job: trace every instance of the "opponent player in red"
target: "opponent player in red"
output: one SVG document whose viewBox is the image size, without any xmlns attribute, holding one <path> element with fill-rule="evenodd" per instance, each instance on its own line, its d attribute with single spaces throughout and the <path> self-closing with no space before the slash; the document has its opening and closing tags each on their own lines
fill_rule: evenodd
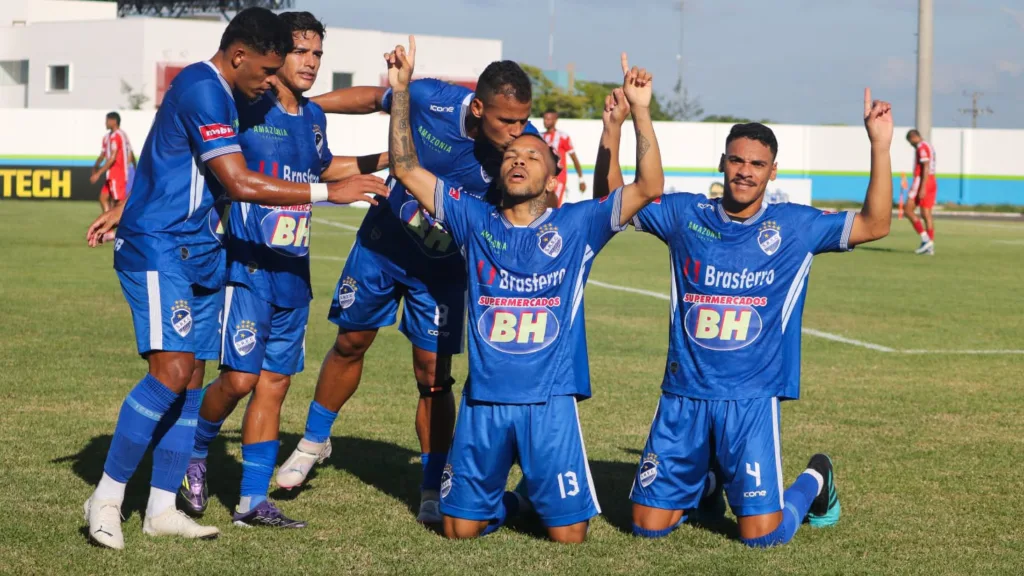
<svg viewBox="0 0 1024 576">
<path fill-rule="evenodd" d="M 558 168 L 558 185 L 555 192 L 557 199 L 555 206 L 560 207 L 565 199 L 566 179 L 566 162 L 567 156 L 572 158 L 579 180 L 579 192 L 586 192 L 586 185 L 584 181 L 581 165 L 575 152 L 574 147 L 568 134 L 555 128 L 558 118 L 558 113 L 553 109 L 548 109 L 543 116 L 543 122 L 545 129 L 543 136 L 544 140 L 552 149 L 559 159 Z"/>
<path fill-rule="evenodd" d="M 106 115 L 106 123 L 107 133 L 104 135 L 101 152 L 94 165 L 90 181 L 94 184 L 105 174 L 105 182 L 100 194 L 99 200 L 103 213 L 127 199 L 128 187 L 129 164 L 134 168 L 136 159 L 126 133 L 120 129 L 120 115 L 116 112 L 111 112 Z"/>
<path fill-rule="evenodd" d="M 935 175 L 935 153 L 932 145 L 924 141 L 921 135 L 915 128 L 907 133 L 906 139 L 915 149 L 914 178 L 909 191 L 906 213 L 915 231 L 920 235 L 921 244 L 915 252 L 919 254 L 934 255 L 934 224 L 932 212 L 936 199 L 937 191 L 937 183 Z M 921 208 L 921 218 L 915 213 L 915 206 Z"/>
</svg>

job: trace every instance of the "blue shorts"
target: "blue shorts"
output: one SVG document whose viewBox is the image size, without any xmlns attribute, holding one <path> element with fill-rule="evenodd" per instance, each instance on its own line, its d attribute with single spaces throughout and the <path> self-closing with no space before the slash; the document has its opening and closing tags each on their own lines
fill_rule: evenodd
<svg viewBox="0 0 1024 576">
<path fill-rule="evenodd" d="M 334 293 L 328 319 L 342 329 L 353 331 L 372 330 L 395 324 L 400 300 L 404 299 L 404 308 L 399 329 L 414 346 L 427 351 L 443 354 L 458 354 L 462 352 L 466 290 L 464 268 L 453 274 L 422 274 L 398 273 L 396 267 L 385 263 L 383 256 L 366 247 L 358 237 L 347 258 L 345 266 Z M 453 266 L 439 266 L 450 271 Z"/>
<path fill-rule="evenodd" d="M 639 505 L 672 510 L 687 510 L 696 508 L 701 498 L 708 472 L 713 469 L 724 488 L 730 507 L 738 517 L 774 513 L 783 509 L 783 498 L 780 435 L 780 411 L 778 398 L 764 398 L 730 401 L 697 400 L 663 392 L 633 484 L 630 499 Z"/>
<path fill-rule="evenodd" d="M 198 360 L 218 359 L 220 346 L 220 317 L 223 301 L 223 291 L 212 290 L 196 285 L 182 275 L 175 273 L 151 271 L 118 271 L 117 274 L 124 294 L 132 313 L 138 353 L 143 356 L 154 351 L 189 352 L 194 354 Z"/>
<path fill-rule="evenodd" d="M 234 371 L 258 374 L 263 370 L 289 376 L 302 371 L 304 367 L 305 333 L 307 325 L 309 307 L 293 308 L 283 308 L 275 306 L 262 298 L 245 285 L 229 284 L 225 290 L 225 319 L 221 361 L 221 367 Z"/>
<path fill-rule="evenodd" d="M 441 511 L 443 515 L 472 520 L 488 520 L 496 518 L 512 464 L 518 460 L 525 478 L 529 500 L 545 525 L 551 527 L 572 525 L 601 514 L 582 438 L 575 396 L 554 396 L 545 404 L 515 405 L 472 402 L 463 395 L 448 461 L 442 476 Z"/>
</svg>

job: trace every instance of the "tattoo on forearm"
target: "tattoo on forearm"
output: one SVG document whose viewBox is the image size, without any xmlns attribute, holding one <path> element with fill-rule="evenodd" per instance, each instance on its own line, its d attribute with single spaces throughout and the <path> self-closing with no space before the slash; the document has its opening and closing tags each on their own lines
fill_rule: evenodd
<svg viewBox="0 0 1024 576">
<path fill-rule="evenodd" d="M 389 140 L 390 154 L 389 158 L 392 171 L 400 170 L 406 172 L 410 171 L 418 166 L 418 161 L 412 140 L 409 124 L 409 93 L 405 91 L 394 91 L 392 98 L 390 142 Z"/>
<path fill-rule="evenodd" d="M 637 162 L 638 165 L 651 147 L 650 141 L 644 136 L 636 122 L 633 122 L 636 128 Z"/>
</svg>

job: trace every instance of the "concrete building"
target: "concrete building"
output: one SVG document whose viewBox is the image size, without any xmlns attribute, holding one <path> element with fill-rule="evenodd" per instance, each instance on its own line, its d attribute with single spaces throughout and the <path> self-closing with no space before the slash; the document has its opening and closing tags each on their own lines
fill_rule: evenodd
<svg viewBox="0 0 1024 576">
<path fill-rule="evenodd" d="M 216 50 L 226 22 L 206 19 L 176 19 L 139 17 L 117 18 L 116 3 L 63 0 L 1 0 L 0 5 L 0 108 L 103 109 L 156 108 L 177 71 L 193 62 L 208 59 Z M 310 93 L 318 94 L 341 86 L 386 84 L 386 70 L 380 54 L 407 40 L 404 34 L 330 27 L 327 31 L 323 61 L 317 83 Z M 416 36 L 420 56 L 416 73 L 471 86 L 487 64 L 501 58 L 502 46 L 500 40 Z"/>
</svg>

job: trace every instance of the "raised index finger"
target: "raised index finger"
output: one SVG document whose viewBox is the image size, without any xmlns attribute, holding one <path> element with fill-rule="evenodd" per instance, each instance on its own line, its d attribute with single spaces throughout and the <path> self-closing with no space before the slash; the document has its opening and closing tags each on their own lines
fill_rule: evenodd
<svg viewBox="0 0 1024 576">
<path fill-rule="evenodd" d="M 411 61 L 415 61 L 416 45 L 415 39 L 414 35 L 409 35 L 409 45 L 408 56 Z"/>
<path fill-rule="evenodd" d="M 629 69 L 628 58 L 626 52 L 622 52 L 620 58 L 621 63 L 622 71 L 624 75 L 628 73 Z"/>
<path fill-rule="evenodd" d="M 864 114 L 866 118 L 870 114 L 872 107 L 872 98 L 871 89 L 867 86 L 864 91 Z"/>
</svg>

